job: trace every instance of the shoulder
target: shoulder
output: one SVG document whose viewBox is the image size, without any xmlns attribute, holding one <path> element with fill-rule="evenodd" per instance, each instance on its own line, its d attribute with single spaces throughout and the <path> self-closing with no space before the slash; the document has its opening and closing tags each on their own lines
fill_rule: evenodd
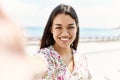
<svg viewBox="0 0 120 80">
<path fill-rule="evenodd" d="M 39 50 L 38 54 L 41 53 L 42 54 L 46 54 L 50 53 L 50 50 L 48 46 L 47 48 L 43 48 Z"/>
<path fill-rule="evenodd" d="M 50 54 L 51 50 L 52 52 L 52 46 L 48 46 L 48 47 L 40 49 L 38 53 L 39 54 L 41 54 L 46 55 L 47 53 L 47 55 Z"/>
<path fill-rule="evenodd" d="M 34 55 L 37 57 L 41 56 L 41 55 L 45 57 L 48 62 L 53 61 L 56 53 L 55 52 L 52 48 L 51 46 L 44 48 L 43 48 L 39 50 L 39 52 Z"/>
<path fill-rule="evenodd" d="M 79 57 L 81 62 L 87 64 L 87 59 L 85 55 L 80 55 Z"/>
<path fill-rule="evenodd" d="M 40 49 L 37 53 L 34 54 L 34 56 L 39 57 L 44 56 L 44 57 L 49 55 L 50 51 L 49 47 L 44 48 Z"/>
</svg>

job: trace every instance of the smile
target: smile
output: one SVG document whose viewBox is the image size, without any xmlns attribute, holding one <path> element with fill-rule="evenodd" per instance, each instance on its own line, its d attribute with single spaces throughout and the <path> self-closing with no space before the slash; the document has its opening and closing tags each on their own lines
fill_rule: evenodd
<svg viewBox="0 0 120 80">
<path fill-rule="evenodd" d="M 72 38 L 68 37 L 60 37 L 59 39 L 62 41 L 66 42 L 70 40 Z"/>
</svg>

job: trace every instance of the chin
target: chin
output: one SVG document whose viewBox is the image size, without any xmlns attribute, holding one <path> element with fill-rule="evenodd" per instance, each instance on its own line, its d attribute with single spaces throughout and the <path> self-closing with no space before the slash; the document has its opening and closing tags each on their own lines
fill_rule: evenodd
<svg viewBox="0 0 120 80">
<path fill-rule="evenodd" d="M 71 46 L 69 45 L 64 45 L 66 44 L 61 45 L 60 43 L 60 47 L 63 48 L 69 48 Z"/>
</svg>

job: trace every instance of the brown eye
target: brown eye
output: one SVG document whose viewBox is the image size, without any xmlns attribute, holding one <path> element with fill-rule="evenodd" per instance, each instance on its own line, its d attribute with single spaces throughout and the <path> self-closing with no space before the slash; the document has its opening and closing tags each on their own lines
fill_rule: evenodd
<svg viewBox="0 0 120 80">
<path fill-rule="evenodd" d="M 55 29 L 62 29 L 62 27 L 55 27 Z"/>
<path fill-rule="evenodd" d="M 74 29 L 76 27 L 72 26 L 69 26 L 68 29 Z"/>
</svg>

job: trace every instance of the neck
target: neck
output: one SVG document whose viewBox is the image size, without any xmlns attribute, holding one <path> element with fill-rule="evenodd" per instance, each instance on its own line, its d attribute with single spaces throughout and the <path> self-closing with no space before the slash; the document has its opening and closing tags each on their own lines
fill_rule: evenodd
<svg viewBox="0 0 120 80">
<path fill-rule="evenodd" d="M 53 46 L 55 50 L 56 51 L 61 55 L 68 55 L 72 54 L 72 51 L 70 47 L 63 48 L 63 47 L 57 45 L 53 45 Z"/>
</svg>

